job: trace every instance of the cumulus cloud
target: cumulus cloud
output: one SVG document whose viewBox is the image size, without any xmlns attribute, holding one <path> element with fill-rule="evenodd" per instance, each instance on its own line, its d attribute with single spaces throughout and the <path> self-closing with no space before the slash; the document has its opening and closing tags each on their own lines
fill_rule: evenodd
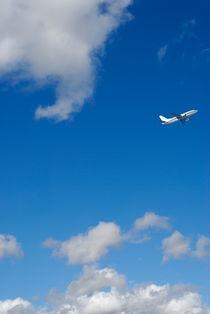
<svg viewBox="0 0 210 314">
<path fill-rule="evenodd" d="M 202 236 L 199 237 L 196 243 L 196 247 L 194 251 L 192 251 L 192 256 L 193 256 L 199 259 L 202 259 L 207 257 L 210 256 L 210 238 L 207 237 L 202 235 Z"/>
<path fill-rule="evenodd" d="M 11 235 L 0 234 L 0 259 L 11 257 L 19 258 L 23 257 L 23 251 L 22 251 L 20 243 L 18 243 L 15 237 Z"/>
<path fill-rule="evenodd" d="M 0 301 L 0 313 L 3 314 L 35 314 L 35 312 L 33 306 L 30 304 L 31 303 L 20 298 L 16 298 L 18 299 L 10 300 Z"/>
<path fill-rule="evenodd" d="M 53 0 L 2 0 L 0 6 L 0 75 L 11 74 L 12 76 L 20 74 L 16 79 L 23 78 L 33 80 L 40 84 L 52 82 L 56 87 L 56 100 L 53 105 L 44 107 L 39 107 L 36 112 L 36 118 L 53 118 L 57 120 L 64 120 L 70 118 L 71 114 L 80 110 L 85 101 L 92 95 L 96 73 L 96 65 L 98 62 L 99 51 L 104 47 L 108 37 L 129 15 L 126 10 L 133 0 Z"/>
<path fill-rule="evenodd" d="M 43 242 L 43 246 L 49 248 L 53 248 L 53 255 L 59 257 L 66 257 L 69 264 L 83 264 L 95 262 L 108 252 L 109 247 L 118 247 L 120 243 L 127 241 L 134 243 L 141 243 L 150 239 L 150 235 L 147 231 L 166 230 L 170 229 L 170 226 L 168 217 L 160 216 L 148 211 L 143 217 L 137 219 L 130 230 L 125 233 L 121 233 L 120 228 L 117 224 L 110 222 L 109 223 L 101 222 L 95 227 L 91 228 L 84 234 L 80 234 L 65 241 L 60 241 L 49 238 Z"/>
<path fill-rule="evenodd" d="M 81 234 L 73 237 L 63 242 L 51 239 L 46 240 L 42 245 L 46 247 L 53 248 L 53 255 L 60 257 L 67 257 L 69 264 L 82 264 L 94 262 L 107 253 L 108 249 L 111 247 L 117 247 L 121 242 L 121 237 L 120 230 L 119 226 L 114 223 L 110 223 L 100 222 L 96 227 L 92 228 L 85 234 Z"/>
<path fill-rule="evenodd" d="M 207 237 L 203 235 L 199 236 L 196 242 L 195 243 L 195 249 L 192 249 L 191 240 L 187 237 L 183 235 L 178 231 L 175 231 L 171 236 L 162 240 L 163 257 L 163 261 L 174 258 L 174 259 L 178 259 L 184 256 L 192 257 L 195 258 L 200 259 L 204 259 L 210 256 L 210 238 Z"/>
<path fill-rule="evenodd" d="M 123 314 L 141 314 L 174 314 L 186 314 L 191 313 L 208 314 L 210 313 L 210 309 L 202 305 L 199 294 L 187 287 L 181 286 L 174 286 L 166 285 L 160 286 L 153 284 L 142 286 L 140 285 L 133 288 L 126 287 L 124 290 L 113 287 L 110 287 L 110 291 L 106 292 L 104 291 L 96 291 L 90 295 L 82 295 L 76 298 L 72 299 L 68 292 L 66 293 L 64 298 L 67 302 L 61 304 L 52 312 L 53 314 L 68 313 L 103 314 Z"/>
<path fill-rule="evenodd" d="M 46 307 L 35 313 L 50 314 L 122 314 L 177 314 L 210 314 L 210 308 L 202 304 L 201 298 L 198 292 L 192 287 L 184 285 L 180 285 L 172 286 L 167 284 L 162 286 L 154 284 L 148 284 L 131 286 L 127 284 L 123 275 L 117 273 L 114 269 L 108 268 L 103 269 L 91 268 L 85 268 L 82 274 L 78 280 L 72 282 L 63 294 L 57 294 L 54 292 L 53 297 L 49 296 L 48 301 L 52 310 L 49 310 Z M 24 312 L 12 312 L 18 314 L 27 313 Z M 22 301 L 29 306 L 31 305 L 26 301 Z M 6 314 L 11 312 L 0 312 Z M 32 312 L 28 311 L 27 314 Z"/>
<path fill-rule="evenodd" d="M 168 217 L 160 216 L 152 212 L 147 212 L 143 217 L 136 220 L 134 224 L 135 231 L 136 230 L 141 231 L 145 230 L 149 228 L 165 229 L 169 229 L 170 228 L 169 219 Z"/>
<path fill-rule="evenodd" d="M 69 285 L 68 289 L 68 293 L 71 295 L 75 295 L 79 296 L 80 295 L 93 293 L 94 291 L 111 286 L 123 286 L 125 283 L 125 279 L 123 275 L 118 274 L 115 270 L 108 268 L 101 269 L 97 269 L 96 266 L 85 266 L 83 272 L 83 273 L 79 279 L 80 280 L 74 281 Z"/>
<path fill-rule="evenodd" d="M 163 261 L 165 261 L 171 258 L 179 259 L 185 255 L 190 253 L 190 240 L 179 232 L 180 231 L 175 231 L 171 236 L 164 239 L 163 238 L 162 245 L 164 257 L 163 255 Z"/>
<path fill-rule="evenodd" d="M 135 220 L 133 226 L 128 232 L 122 233 L 120 226 L 112 222 L 101 222 L 96 226 L 88 229 L 86 233 L 76 235 L 65 241 L 60 241 L 49 238 L 42 243 L 44 247 L 52 249 L 52 255 L 62 258 L 67 258 L 69 264 L 89 264 L 97 261 L 106 254 L 107 254 L 110 248 L 116 248 L 125 242 L 137 244 L 150 240 L 154 231 L 167 230 L 171 229 L 168 217 L 158 215 L 152 212 L 147 212 L 144 216 Z M 174 231 L 170 236 L 165 238 L 162 240 L 163 262 L 164 262 L 170 259 L 179 259 L 183 257 L 188 257 L 200 259 L 207 259 L 210 255 L 210 238 L 203 235 L 199 236 L 192 247 L 192 239 L 184 235 L 178 231 Z"/>
</svg>

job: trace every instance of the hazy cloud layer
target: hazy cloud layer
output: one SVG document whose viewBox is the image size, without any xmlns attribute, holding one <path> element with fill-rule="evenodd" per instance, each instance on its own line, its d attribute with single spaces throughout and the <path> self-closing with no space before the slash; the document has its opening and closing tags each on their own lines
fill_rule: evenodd
<svg viewBox="0 0 210 314">
<path fill-rule="evenodd" d="M 36 118 L 53 118 L 57 120 L 61 120 L 68 119 L 73 112 L 79 111 L 87 98 L 90 97 L 93 91 L 96 72 L 97 57 L 99 56 L 99 50 L 102 49 L 108 37 L 128 15 L 126 10 L 132 0 L 35 0 L 2 0 L 0 4 L 0 75 L 4 75 L 10 73 L 12 76 L 18 73 L 16 79 L 20 78 L 36 80 L 40 84 L 52 82 L 56 85 L 56 101 L 54 105 L 43 107 L 39 107 L 36 112 Z"/>
<path fill-rule="evenodd" d="M 78 281 L 72 281 L 64 294 L 58 294 L 54 291 L 50 292 L 48 297 L 48 301 L 52 308 L 50 311 L 46 307 L 41 310 L 34 311 L 34 313 L 45 314 L 124 314 L 196 314 L 210 314 L 210 308 L 202 304 L 200 296 L 196 290 L 192 287 L 180 285 L 172 286 L 167 284 L 162 286 L 154 284 L 138 285 L 132 287 L 127 284 L 123 275 L 119 274 L 111 268 L 99 269 L 93 267 L 91 268 L 85 268 Z M 26 301 L 19 299 L 12 301 L 5 301 L 0 304 L 0 310 L 2 305 L 10 302 L 10 307 L 5 307 L 5 311 L 1 314 L 8 314 L 12 313 L 19 314 L 33 313 L 31 305 Z M 19 311 L 15 307 L 19 302 Z M 13 308 L 11 305 L 14 302 Z"/>
<path fill-rule="evenodd" d="M 67 257 L 69 264 L 82 264 L 94 262 L 100 258 L 108 252 L 108 248 L 117 246 L 120 244 L 121 240 L 120 228 L 114 223 L 110 223 L 100 222 L 96 227 L 92 228 L 85 234 L 81 234 L 73 237 L 63 242 L 51 239 L 46 240 L 43 244 L 46 247 L 53 248 L 53 255 L 60 257 Z"/>
<path fill-rule="evenodd" d="M 11 257 L 19 258 L 23 257 L 23 251 L 22 251 L 20 243 L 18 243 L 15 237 L 11 235 L 0 234 L 0 259 Z"/>
</svg>

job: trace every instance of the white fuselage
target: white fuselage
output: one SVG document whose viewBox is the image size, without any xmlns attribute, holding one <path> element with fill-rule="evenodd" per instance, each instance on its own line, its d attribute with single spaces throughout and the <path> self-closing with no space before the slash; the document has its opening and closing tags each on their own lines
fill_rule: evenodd
<svg viewBox="0 0 210 314">
<path fill-rule="evenodd" d="M 181 122 L 185 122 L 189 120 L 189 117 L 197 113 L 199 111 L 197 110 L 190 110 L 172 118 L 166 118 L 162 116 L 159 116 L 162 124 L 169 124 L 180 121 Z"/>
</svg>

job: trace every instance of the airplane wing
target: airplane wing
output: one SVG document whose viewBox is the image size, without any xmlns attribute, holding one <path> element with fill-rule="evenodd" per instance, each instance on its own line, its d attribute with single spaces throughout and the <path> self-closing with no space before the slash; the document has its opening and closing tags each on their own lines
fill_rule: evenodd
<svg viewBox="0 0 210 314">
<path fill-rule="evenodd" d="M 174 113 L 172 112 L 170 113 L 178 119 L 181 119 L 182 117 L 182 115 L 180 114 Z"/>
</svg>

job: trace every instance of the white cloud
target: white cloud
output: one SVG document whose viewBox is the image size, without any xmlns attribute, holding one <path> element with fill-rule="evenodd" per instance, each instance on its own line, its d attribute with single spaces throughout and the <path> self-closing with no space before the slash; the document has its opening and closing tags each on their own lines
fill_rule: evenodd
<svg viewBox="0 0 210 314">
<path fill-rule="evenodd" d="M 55 292 L 49 296 L 48 301 L 51 306 L 51 310 L 48 310 L 46 307 L 35 313 L 50 314 L 132 314 L 203 314 L 210 314 L 210 308 L 202 304 L 201 298 L 197 291 L 192 287 L 184 285 L 180 285 L 172 286 L 167 284 L 162 286 L 154 284 L 138 285 L 131 287 L 125 281 L 124 276 L 119 274 L 114 270 L 110 268 L 101 269 L 93 268 L 86 268 L 80 278 L 76 281 L 72 282 L 63 294 L 56 294 Z M 19 314 L 31 313 L 30 311 L 24 312 L 24 307 L 22 312 L 0 312 L 4 314 L 12 313 Z M 30 307 L 29 302 L 21 300 L 26 304 Z"/>
<path fill-rule="evenodd" d="M 190 253 L 190 240 L 186 237 L 182 235 L 179 231 L 175 231 L 171 236 L 166 238 L 162 240 L 162 246 L 164 255 L 163 257 L 163 261 L 165 261 L 171 258 L 179 259 L 180 258 Z"/>
<path fill-rule="evenodd" d="M 167 44 L 163 46 L 158 50 L 157 54 L 157 58 L 158 56 L 159 61 L 162 61 L 166 55 L 168 50 L 168 45 Z"/>
<path fill-rule="evenodd" d="M 161 286 L 153 284 L 143 285 L 137 285 L 133 287 L 129 286 L 125 281 L 124 276 L 120 275 L 115 270 L 107 268 L 105 269 L 90 268 L 85 270 L 79 280 L 71 283 L 63 295 L 58 295 L 54 294 L 53 301 L 53 310 L 50 314 L 80 314 L 109 314 L 155 314 L 210 314 L 210 308 L 206 307 L 202 305 L 200 296 L 193 287 L 179 285 L 175 286 L 165 285 Z"/>
<path fill-rule="evenodd" d="M 47 240 L 42 244 L 46 247 L 53 248 L 53 255 L 60 257 L 67 257 L 69 264 L 82 264 L 94 262 L 107 253 L 109 247 L 116 247 L 120 244 L 121 240 L 120 228 L 114 223 L 110 223 L 100 222 L 96 227 L 92 228 L 85 234 L 81 234 L 73 237 L 68 240 L 62 242 L 50 239 Z"/>
<path fill-rule="evenodd" d="M 125 234 L 123 236 L 124 241 L 128 240 L 133 243 L 139 244 L 140 243 L 147 241 L 151 239 L 151 232 L 162 230 L 162 229 L 167 230 L 171 228 L 169 221 L 169 218 L 164 216 L 160 216 L 152 212 L 146 212 L 143 217 L 136 219 L 134 223 L 132 228 Z"/>
<path fill-rule="evenodd" d="M 162 240 L 163 257 L 163 261 L 165 261 L 173 258 L 178 259 L 184 256 L 192 257 L 195 258 L 200 259 L 204 259 L 210 256 L 210 238 L 209 238 L 205 236 L 201 235 L 195 243 L 195 249 L 193 250 L 191 246 L 190 239 L 179 232 L 175 231 L 171 236 Z"/>
<path fill-rule="evenodd" d="M 10 300 L 0 301 L 0 313 L 3 314 L 35 314 L 34 309 L 30 303 L 20 298 L 16 298 L 18 299 Z"/>
<path fill-rule="evenodd" d="M 143 217 L 136 220 L 134 224 L 134 229 L 138 231 L 142 231 L 147 229 L 150 228 L 165 229 L 169 229 L 170 227 L 170 225 L 168 221 L 169 220 L 168 217 L 160 216 L 152 212 L 147 212 Z"/>
<path fill-rule="evenodd" d="M 168 217 L 160 216 L 148 211 L 144 216 L 140 218 L 135 221 L 132 228 L 126 233 L 122 234 L 120 231 L 120 227 L 116 224 L 111 222 L 111 223 L 100 222 L 96 227 L 89 229 L 86 234 L 80 234 L 69 239 L 65 241 L 60 241 L 50 238 L 43 242 L 43 247 L 53 248 L 53 256 L 63 257 L 67 257 L 69 264 L 82 264 L 91 263 L 96 261 L 108 252 L 109 247 L 117 247 L 121 243 L 128 241 L 135 243 L 141 243 L 145 241 L 150 240 L 151 236 L 146 233 L 146 231 L 150 230 L 154 231 L 163 229 L 168 230 L 170 226 Z"/>
<path fill-rule="evenodd" d="M 79 296 L 81 295 L 94 293 L 92 292 L 108 287 L 113 286 L 117 287 L 118 286 L 123 286 L 125 283 L 125 279 L 123 275 L 118 274 L 115 270 L 108 268 L 101 269 L 97 269 L 96 266 L 85 266 L 83 272 L 83 273 L 79 279 L 80 280 L 74 281 L 69 285 L 68 289 L 68 293 L 71 295 Z"/>
<path fill-rule="evenodd" d="M 151 237 L 152 232 L 162 230 L 168 230 L 172 227 L 169 222 L 169 217 L 161 216 L 151 212 L 147 212 L 144 216 L 135 220 L 132 228 L 127 233 L 121 233 L 120 227 L 116 224 L 111 222 L 109 223 L 101 222 L 96 226 L 89 229 L 86 233 L 71 237 L 71 238 L 63 242 L 56 240 L 50 238 L 43 242 L 43 246 L 49 248 L 53 248 L 52 255 L 63 258 L 63 257 L 67 258 L 69 264 L 83 264 L 92 263 L 97 261 L 108 252 L 109 248 L 114 247 L 119 247 L 120 244 L 127 241 L 132 243 L 139 244 L 146 241 L 151 240 L 152 236 Z M 186 256 L 200 259 L 204 259 L 210 256 L 210 238 L 201 235 L 195 243 L 195 249 L 193 250 L 191 246 L 191 238 L 184 236 L 180 231 L 174 231 L 170 236 L 165 238 L 162 240 L 163 262 L 164 262 L 170 259 L 179 259 Z"/>
<path fill-rule="evenodd" d="M 0 75 L 4 75 L 10 73 L 12 76 L 21 72 L 19 78 L 30 79 L 42 84 L 52 82 L 56 85 L 56 101 L 53 106 L 39 107 L 36 112 L 36 118 L 53 118 L 57 120 L 61 120 L 68 119 L 73 112 L 78 112 L 81 108 L 87 98 L 91 96 L 93 91 L 96 71 L 96 65 L 98 62 L 99 50 L 102 49 L 108 37 L 119 25 L 128 16 L 127 7 L 131 4 L 132 0 L 48 0 L 2 0 L 0 4 Z"/>
<path fill-rule="evenodd" d="M 202 259 L 206 257 L 210 256 L 210 238 L 207 237 L 202 235 L 203 236 L 200 236 L 196 243 L 196 247 L 194 251 L 192 251 L 192 256 L 193 256 L 199 259 Z"/>
<path fill-rule="evenodd" d="M 23 252 L 21 248 L 21 246 L 17 241 L 15 237 L 11 235 L 0 234 L 0 259 L 11 257 L 19 258 L 23 257 Z"/>
</svg>

